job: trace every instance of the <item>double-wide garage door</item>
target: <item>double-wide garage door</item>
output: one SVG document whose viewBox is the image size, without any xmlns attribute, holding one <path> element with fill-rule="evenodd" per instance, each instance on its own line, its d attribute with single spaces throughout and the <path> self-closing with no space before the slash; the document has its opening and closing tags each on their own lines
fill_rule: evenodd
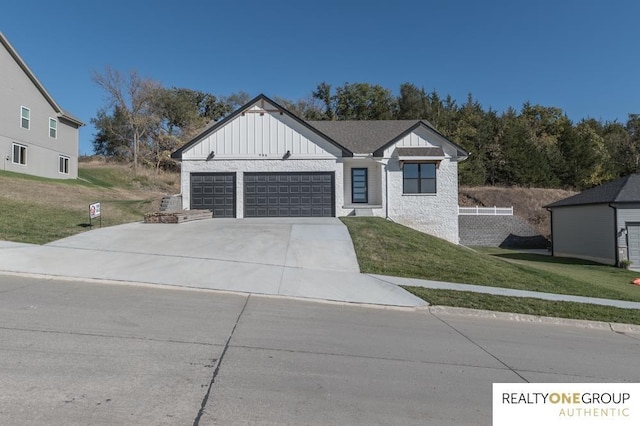
<svg viewBox="0 0 640 426">
<path fill-rule="evenodd" d="M 244 173 L 244 217 L 335 217 L 334 188 L 334 173 L 320 172 L 272 172 L 268 173 Z"/>
<path fill-rule="evenodd" d="M 244 217 L 335 217 L 335 195 L 334 174 L 330 172 L 267 172 L 263 173 L 243 173 L 244 211 Z M 192 173 L 191 178 L 191 209 L 212 209 L 214 217 L 236 217 L 236 202 L 235 173 Z"/>
</svg>

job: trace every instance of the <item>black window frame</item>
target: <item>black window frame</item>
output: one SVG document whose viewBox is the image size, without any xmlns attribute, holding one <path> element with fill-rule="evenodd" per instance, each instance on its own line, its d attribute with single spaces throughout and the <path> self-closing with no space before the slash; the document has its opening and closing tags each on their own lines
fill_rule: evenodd
<svg viewBox="0 0 640 426">
<path fill-rule="evenodd" d="M 59 173 L 67 175 L 69 174 L 69 170 L 70 158 L 66 156 L 60 155 L 59 156 Z"/>
<path fill-rule="evenodd" d="M 351 168 L 351 200 L 353 204 L 368 204 L 368 168 Z M 354 176 L 356 172 L 361 172 L 364 171 L 364 201 L 356 201 L 355 196 L 354 186 L 355 182 Z"/>
<path fill-rule="evenodd" d="M 437 194 L 437 164 L 433 162 L 405 162 L 403 165 L 403 194 Z M 417 166 L 417 177 L 406 177 L 407 173 L 407 166 Z M 426 167 L 423 170 L 423 166 L 432 166 L 433 168 L 433 177 L 427 175 Z M 407 187 L 408 182 L 414 183 L 418 191 L 409 191 Z M 423 181 L 433 182 L 433 185 L 423 185 Z M 432 186 L 434 190 L 428 190 Z"/>
<path fill-rule="evenodd" d="M 12 147 L 12 164 L 27 166 L 27 146 L 13 142 Z"/>
</svg>

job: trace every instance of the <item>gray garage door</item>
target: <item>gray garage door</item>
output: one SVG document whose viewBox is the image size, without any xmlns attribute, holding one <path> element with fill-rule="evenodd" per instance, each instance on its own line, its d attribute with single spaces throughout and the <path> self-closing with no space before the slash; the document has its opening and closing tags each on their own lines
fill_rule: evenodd
<svg viewBox="0 0 640 426">
<path fill-rule="evenodd" d="M 628 252 L 629 259 L 634 267 L 640 266 L 640 224 L 636 223 L 627 223 Z"/>
<path fill-rule="evenodd" d="M 236 217 L 235 203 L 236 195 L 236 183 L 235 173 L 191 173 L 191 209 L 208 209 L 213 211 L 213 217 Z"/>
<path fill-rule="evenodd" d="M 295 172 L 279 173 L 244 173 L 244 217 L 335 217 L 334 174 L 330 172 Z"/>
</svg>

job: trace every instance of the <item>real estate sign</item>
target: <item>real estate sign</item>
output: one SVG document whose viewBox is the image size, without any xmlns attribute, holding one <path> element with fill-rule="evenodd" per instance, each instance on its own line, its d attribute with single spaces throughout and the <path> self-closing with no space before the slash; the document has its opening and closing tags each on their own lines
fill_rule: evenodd
<svg viewBox="0 0 640 426">
<path fill-rule="evenodd" d="M 97 203 L 90 204 L 89 209 L 90 219 L 94 219 L 98 217 L 100 217 L 100 204 L 99 202 Z"/>
</svg>

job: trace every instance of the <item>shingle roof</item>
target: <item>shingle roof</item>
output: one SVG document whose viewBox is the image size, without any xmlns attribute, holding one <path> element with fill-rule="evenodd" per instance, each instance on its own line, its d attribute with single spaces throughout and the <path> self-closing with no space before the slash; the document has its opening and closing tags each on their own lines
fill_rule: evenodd
<svg viewBox="0 0 640 426">
<path fill-rule="evenodd" d="M 359 121 L 308 121 L 309 124 L 331 138 L 355 153 L 372 153 L 420 122 L 419 120 L 363 120 Z"/>
<path fill-rule="evenodd" d="M 444 152 L 441 147 L 402 147 L 397 149 L 398 156 L 403 157 L 444 157 Z"/>
<path fill-rule="evenodd" d="M 351 121 L 304 121 L 295 115 L 262 94 L 261 94 L 223 119 L 208 126 L 190 141 L 171 154 L 172 158 L 181 159 L 182 153 L 201 141 L 205 137 L 234 118 L 252 105 L 261 100 L 265 100 L 279 110 L 329 141 L 343 151 L 343 156 L 353 156 L 354 153 L 381 156 L 384 149 L 418 127 L 423 126 L 429 129 L 436 135 L 436 139 L 439 143 L 446 142 L 456 148 L 458 157 L 465 157 L 469 155 L 467 151 L 442 135 L 426 120 L 373 120 Z"/>
<path fill-rule="evenodd" d="M 545 207 L 550 208 L 568 206 L 594 204 L 623 203 L 640 203 L 640 174 L 632 174 L 608 183 L 607 183 L 545 206 Z"/>
</svg>

